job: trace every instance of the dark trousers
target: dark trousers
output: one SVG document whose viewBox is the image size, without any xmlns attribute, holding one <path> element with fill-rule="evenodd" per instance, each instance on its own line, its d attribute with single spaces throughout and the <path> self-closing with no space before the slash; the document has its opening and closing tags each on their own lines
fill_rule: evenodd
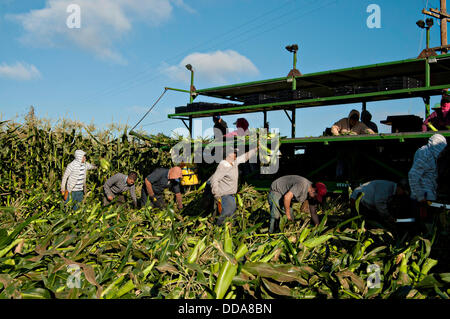
<svg viewBox="0 0 450 319">
<path fill-rule="evenodd" d="M 274 231 L 278 230 L 278 225 L 280 218 L 285 211 L 281 201 L 283 197 L 281 194 L 274 192 L 271 191 L 268 196 L 268 199 L 270 207 L 270 220 L 269 233 L 274 233 Z"/>
<path fill-rule="evenodd" d="M 123 195 L 113 195 L 113 200 L 111 201 L 109 201 L 106 195 L 107 194 L 104 194 L 103 199 L 103 206 L 107 206 L 114 202 L 118 204 L 122 204 L 126 203 L 125 196 Z"/>
<path fill-rule="evenodd" d="M 164 198 L 164 194 L 156 194 L 155 192 L 155 197 L 156 201 L 152 201 L 152 200 L 149 201 L 152 207 L 162 208 L 166 206 L 166 203 Z M 143 207 L 146 205 L 149 197 L 146 187 L 144 186 L 142 190 L 142 195 L 140 201 L 140 206 Z"/>
</svg>

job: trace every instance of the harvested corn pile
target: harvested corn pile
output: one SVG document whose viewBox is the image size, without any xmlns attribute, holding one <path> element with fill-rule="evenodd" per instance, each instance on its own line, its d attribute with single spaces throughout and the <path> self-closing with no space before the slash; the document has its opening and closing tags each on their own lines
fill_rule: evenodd
<svg viewBox="0 0 450 319">
<path fill-rule="evenodd" d="M 146 137 L 113 132 L 96 132 L 94 128 L 66 121 L 52 127 L 36 119 L 28 119 L 24 125 L 8 122 L 0 124 L 0 298 L 240 298 L 337 298 L 341 299 L 386 298 L 448 298 L 450 293 L 450 273 L 448 266 L 448 239 L 434 224 L 430 233 L 400 237 L 358 216 L 351 216 L 349 208 L 335 201 L 329 201 L 320 213 L 322 223 L 314 228 L 309 222 L 309 214 L 301 212 L 299 205 L 295 206 L 296 221 L 288 223 L 284 217 L 280 223 L 281 233 L 272 235 L 267 234 L 269 211 L 266 195 L 245 184 L 240 187 L 235 222 L 221 227 L 215 225 L 211 212 L 202 210 L 202 190 L 187 191 L 183 197 L 185 209 L 180 212 L 171 204 L 165 209 L 132 209 L 130 205 L 103 207 L 101 203 L 103 182 L 115 173 L 136 170 L 140 175 L 136 190 L 139 195 L 143 177 L 155 168 L 170 166 L 170 149 L 177 141 L 163 135 Z M 88 161 L 97 165 L 98 169 L 89 172 L 84 203 L 74 212 L 63 204 L 59 187 L 64 169 L 71 160 L 76 149 L 87 151 Z M 206 168 L 200 176 L 209 174 L 212 168 Z"/>
</svg>

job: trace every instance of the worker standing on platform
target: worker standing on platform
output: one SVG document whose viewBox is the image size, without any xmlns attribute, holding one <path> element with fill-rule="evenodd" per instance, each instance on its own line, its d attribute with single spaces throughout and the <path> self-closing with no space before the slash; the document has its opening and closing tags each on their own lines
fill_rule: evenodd
<svg viewBox="0 0 450 319">
<path fill-rule="evenodd" d="M 373 132 L 378 133 L 378 129 L 377 125 L 373 122 L 371 121 L 372 117 L 371 113 L 369 111 L 365 110 L 363 110 L 361 114 L 361 122 L 367 126 L 367 127 L 373 131 Z"/>
<path fill-rule="evenodd" d="M 279 220 L 283 211 L 286 213 L 288 220 L 293 221 L 294 219 L 291 213 L 291 206 L 293 199 L 301 203 L 308 201 L 309 211 L 314 224 L 319 225 L 319 218 L 317 214 L 317 202 L 321 203 L 327 192 L 326 186 L 320 182 L 313 185 L 313 183 L 304 177 L 296 175 L 288 175 L 276 179 L 271 185 L 270 192 L 268 196 L 271 217 L 270 221 L 269 232 L 272 233 L 275 231 L 275 225 Z"/>
<path fill-rule="evenodd" d="M 368 127 L 363 123 L 359 121 L 360 115 L 359 111 L 355 110 L 352 110 L 347 118 L 344 118 L 335 123 L 331 128 L 331 133 L 336 136 L 348 134 L 352 135 L 369 134 L 377 134 L 373 130 Z"/>
<path fill-rule="evenodd" d="M 222 225 L 227 217 L 232 217 L 236 209 L 236 205 L 235 196 L 238 190 L 238 184 L 239 174 L 238 165 L 246 162 L 256 154 L 258 148 L 254 148 L 248 152 L 238 156 L 238 151 L 234 150 L 227 154 L 226 158 L 220 162 L 214 174 L 210 177 L 209 181 L 211 186 L 211 191 L 215 200 L 215 210 L 219 215 L 217 222 L 218 225 Z"/>
<path fill-rule="evenodd" d="M 234 125 L 236 125 L 236 130 L 229 133 L 224 136 L 226 137 L 239 136 L 243 136 L 248 135 L 248 131 L 249 125 L 248 121 L 244 118 L 238 118 L 236 122 L 234 122 Z"/>
<path fill-rule="evenodd" d="M 213 130 L 214 128 L 214 138 L 216 139 L 220 139 L 224 137 L 228 132 L 228 127 L 226 122 L 222 119 L 220 115 L 214 115 L 213 117 L 214 125 Z"/>
<path fill-rule="evenodd" d="M 411 190 L 411 197 L 418 202 L 420 211 L 420 217 L 424 220 L 427 216 L 427 201 L 431 201 L 436 200 L 437 194 L 437 160 L 441 152 L 443 151 L 447 144 L 445 137 L 439 134 L 435 134 L 429 138 L 428 143 L 417 150 L 414 156 L 413 164 L 408 174 L 409 182 Z"/>
<path fill-rule="evenodd" d="M 442 97 L 439 107 L 432 108 L 435 110 L 431 115 L 427 117 L 422 126 L 422 130 L 423 132 L 435 130 L 450 130 L 450 97 L 446 93 Z"/>
</svg>

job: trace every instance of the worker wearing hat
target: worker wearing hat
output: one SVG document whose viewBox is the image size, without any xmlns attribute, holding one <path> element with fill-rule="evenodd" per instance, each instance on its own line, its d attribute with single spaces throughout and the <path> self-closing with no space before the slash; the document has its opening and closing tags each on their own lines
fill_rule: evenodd
<svg viewBox="0 0 450 319">
<path fill-rule="evenodd" d="M 182 176 L 182 169 L 177 166 L 169 169 L 165 168 L 158 168 L 154 170 L 151 174 L 146 177 L 144 185 L 142 189 L 141 206 L 145 206 L 147 202 L 147 198 L 149 198 L 150 202 L 153 207 L 164 207 L 166 204 L 164 198 L 164 189 L 169 188 L 169 190 L 175 193 L 176 202 L 179 209 L 183 209 L 182 201 L 182 197 L 180 187 Z"/>
<path fill-rule="evenodd" d="M 315 225 L 319 225 L 319 218 L 317 214 L 317 202 L 322 203 L 324 197 L 327 193 L 327 189 L 325 185 L 319 182 L 314 184 L 304 177 L 296 175 L 287 175 L 277 179 L 272 183 L 268 199 L 270 207 L 270 215 L 271 215 L 269 231 L 272 234 L 275 230 L 275 223 L 279 221 L 282 212 L 285 211 L 287 218 L 292 222 L 294 219 L 291 213 L 291 204 L 293 200 L 295 200 L 301 203 L 308 201 L 310 214 Z"/>
<path fill-rule="evenodd" d="M 449 130 L 450 128 L 450 96 L 445 93 L 442 96 L 441 102 L 433 108 L 434 112 L 427 117 L 422 126 L 422 132 L 430 131 Z"/>
<path fill-rule="evenodd" d="M 243 136 L 248 134 L 249 123 L 248 122 L 245 118 L 239 118 L 232 124 L 236 125 L 236 130 L 225 135 L 225 137 L 239 136 Z"/>
</svg>

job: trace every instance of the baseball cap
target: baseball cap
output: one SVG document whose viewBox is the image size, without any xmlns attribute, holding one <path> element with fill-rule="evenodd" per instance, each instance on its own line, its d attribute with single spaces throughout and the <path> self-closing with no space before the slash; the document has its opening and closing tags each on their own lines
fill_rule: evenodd
<svg viewBox="0 0 450 319">
<path fill-rule="evenodd" d="M 439 106 L 440 107 L 442 105 L 446 105 L 444 104 L 450 103 L 450 96 L 446 94 L 443 94 L 442 97 L 441 102 Z"/>
<path fill-rule="evenodd" d="M 221 118 L 220 115 L 213 115 L 213 120 L 219 120 Z"/>
<path fill-rule="evenodd" d="M 323 198 L 327 193 L 327 189 L 324 183 L 319 182 L 315 184 L 316 192 L 316 199 L 320 202 L 322 202 Z"/>
<path fill-rule="evenodd" d="M 244 118 L 238 118 L 233 124 L 237 126 L 235 127 L 239 127 L 242 128 L 245 132 L 248 129 L 249 125 L 248 121 Z"/>
</svg>

